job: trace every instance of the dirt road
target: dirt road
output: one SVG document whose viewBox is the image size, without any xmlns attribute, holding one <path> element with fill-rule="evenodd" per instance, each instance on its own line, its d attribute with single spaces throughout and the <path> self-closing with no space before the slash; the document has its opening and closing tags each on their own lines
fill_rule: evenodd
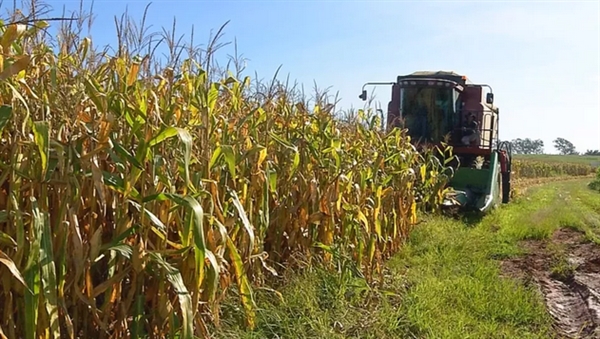
<svg viewBox="0 0 600 339">
<path fill-rule="evenodd" d="M 586 239 L 584 234 L 579 231 L 568 228 L 562 228 L 554 233 L 548 241 L 532 240 L 523 242 L 528 251 L 526 255 L 503 262 L 503 271 L 510 275 L 536 285 L 543 296 L 548 310 L 554 319 L 557 332 L 567 338 L 600 338 L 600 247 Z"/>
</svg>

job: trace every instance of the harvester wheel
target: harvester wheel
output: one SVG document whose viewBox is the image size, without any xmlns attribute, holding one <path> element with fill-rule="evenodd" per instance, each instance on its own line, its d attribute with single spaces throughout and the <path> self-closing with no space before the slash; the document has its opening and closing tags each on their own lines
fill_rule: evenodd
<svg viewBox="0 0 600 339">
<path fill-rule="evenodd" d="M 501 169 L 500 170 L 502 178 L 502 203 L 506 204 L 510 201 L 511 184 L 510 186 L 511 163 L 512 164 L 510 143 L 504 142 L 499 146 L 498 155 L 499 153 L 500 163 Z"/>
<path fill-rule="evenodd" d="M 511 185 L 510 184 L 510 172 L 503 172 L 505 173 L 501 173 L 502 179 L 502 203 L 506 204 L 507 203 L 509 202 L 510 198 Z"/>
</svg>

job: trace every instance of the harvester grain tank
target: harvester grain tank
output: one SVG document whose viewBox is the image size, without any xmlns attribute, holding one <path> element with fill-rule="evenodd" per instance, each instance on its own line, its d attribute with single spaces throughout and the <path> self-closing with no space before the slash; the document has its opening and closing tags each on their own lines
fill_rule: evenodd
<svg viewBox="0 0 600 339">
<path fill-rule="evenodd" d="M 454 173 L 449 183 L 453 189 L 444 202 L 444 206 L 455 206 L 487 212 L 501 203 L 508 203 L 510 194 L 511 154 L 510 143 L 498 141 L 499 124 L 499 108 L 494 105 L 494 95 L 489 85 L 472 83 L 467 77 L 453 72 L 439 71 L 421 71 L 406 75 L 398 76 L 395 82 L 369 82 L 364 85 L 360 99 L 367 100 L 367 93 L 365 87 L 369 85 L 391 85 L 392 91 L 388 107 L 386 123 L 388 130 L 394 128 L 406 128 L 412 142 L 417 145 L 441 146 L 443 142 L 450 145 L 458 159 Z"/>
</svg>

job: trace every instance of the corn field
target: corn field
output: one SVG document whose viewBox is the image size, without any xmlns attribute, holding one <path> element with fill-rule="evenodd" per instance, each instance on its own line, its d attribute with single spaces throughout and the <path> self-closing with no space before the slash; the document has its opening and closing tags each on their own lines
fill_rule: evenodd
<svg viewBox="0 0 600 339">
<path fill-rule="evenodd" d="M 219 325 L 219 304 L 231 289 L 239 294 L 247 328 L 253 328 L 256 308 L 251 289 L 292 264 L 291 257 L 298 255 L 329 263 L 333 246 L 346 249 L 368 280 L 376 280 L 383 261 L 397 251 L 416 222 L 418 210 L 439 205 L 447 179 L 440 161 L 431 152 L 418 154 L 402 130 L 385 134 L 377 129 L 378 121 L 362 110 L 355 122 L 335 119 L 332 105 L 321 95 L 310 105 L 297 91 L 280 82 L 253 85 L 250 78 L 213 70 L 209 51 L 200 62 L 195 53 L 162 67 L 150 53 L 138 57 L 122 46 L 112 55 L 96 51 L 91 39 L 64 33 L 54 42 L 42 33 L 49 23 L 37 20 L 34 25 L 2 23 L 0 45 L 0 282 L 0 338 L 178 338 L 209 337 L 209 327 Z"/>
<path fill-rule="evenodd" d="M 513 160 L 512 167 L 512 171 L 515 178 L 543 178 L 559 176 L 586 176 L 593 173 L 593 169 L 590 165 L 574 163 L 552 162 L 546 162 L 527 160 Z"/>
</svg>

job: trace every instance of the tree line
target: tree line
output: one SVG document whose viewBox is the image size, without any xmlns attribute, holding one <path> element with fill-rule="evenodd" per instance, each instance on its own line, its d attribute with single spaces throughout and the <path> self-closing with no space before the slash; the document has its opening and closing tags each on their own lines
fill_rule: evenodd
<svg viewBox="0 0 600 339">
<path fill-rule="evenodd" d="M 513 154 L 544 154 L 544 143 L 542 139 L 518 138 L 510 141 L 512 148 Z M 582 153 L 578 152 L 574 144 L 565 138 L 559 137 L 552 141 L 554 147 L 561 155 L 593 155 L 600 156 L 600 150 L 593 150 L 589 149 Z"/>
</svg>

